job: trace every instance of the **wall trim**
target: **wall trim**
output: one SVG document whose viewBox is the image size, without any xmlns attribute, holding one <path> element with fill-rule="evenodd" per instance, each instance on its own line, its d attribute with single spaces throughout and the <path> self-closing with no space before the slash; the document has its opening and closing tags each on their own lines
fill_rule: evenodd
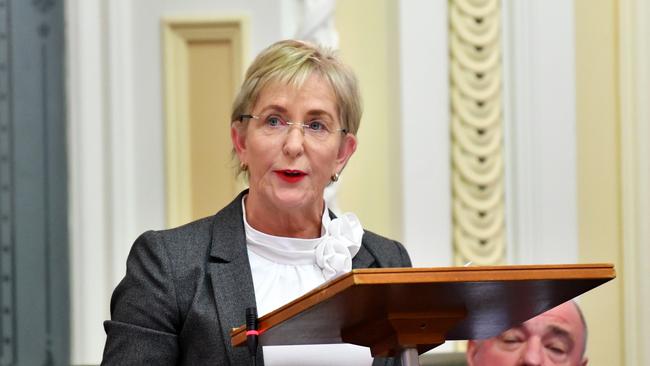
<svg viewBox="0 0 650 366">
<path fill-rule="evenodd" d="M 647 266 L 650 257 L 650 229 L 647 224 L 650 220 L 650 106 L 647 101 L 650 100 L 650 73 L 647 68 L 650 63 L 650 44 L 645 36 L 650 32 L 650 5 L 647 1 L 637 0 L 619 2 L 619 67 L 620 87 L 619 100 L 621 119 L 621 175 L 623 266 L 622 270 L 624 305 L 625 363 L 631 365 L 642 365 L 650 363 L 650 317 L 647 310 L 650 306 L 650 271 Z"/>
<path fill-rule="evenodd" d="M 133 94 L 135 81 L 132 59 L 133 55 L 133 43 L 131 35 L 133 31 L 131 4 L 131 0 L 115 0 L 105 3 L 107 35 L 105 47 L 108 61 L 105 66 L 106 94 L 106 125 L 108 165 L 107 170 L 108 185 L 107 192 L 107 208 L 110 213 L 107 233 L 109 258 L 111 263 L 109 276 L 110 280 L 109 285 L 111 287 L 122 279 L 126 269 L 124 261 L 138 232 L 136 227 L 137 217 L 135 150 L 136 119 L 134 115 Z"/>
<path fill-rule="evenodd" d="M 102 21 L 102 0 L 74 0 L 66 2 L 66 44 L 68 79 L 67 92 L 69 191 L 69 208 L 71 303 L 71 364 L 88 364 L 99 363 L 105 339 L 104 331 L 98 324 L 109 316 L 109 305 L 106 296 L 111 290 L 113 285 L 109 277 L 111 263 L 108 242 L 110 212 L 107 208 L 109 184 L 107 144 L 104 139 L 106 118 L 105 113 L 105 80 L 98 76 L 104 74 L 105 63 L 104 59 L 105 53 L 103 38 L 104 32 Z"/>
<path fill-rule="evenodd" d="M 545 1 L 510 1 L 502 3 L 503 23 L 504 137 L 505 143 L 507 258 L 510 264 L 529 263 L 568 263 L 577 261 L 578 255 L 576 152 L 576 120 L 574 20 L 573 2 L 559 0 Z M 555 19 L 551 24 L 547 19 Z"/>
<path fill-rule="evenodd" d="M 449 85 L 448 1 L 409 0 L 400 2 L 398 6 L 399 44 L 401 147 L 402 185 L 403 239 L 415 267 L 448 266 L 453 263 L 452 239 L 450 107 Z"/>
</svg>

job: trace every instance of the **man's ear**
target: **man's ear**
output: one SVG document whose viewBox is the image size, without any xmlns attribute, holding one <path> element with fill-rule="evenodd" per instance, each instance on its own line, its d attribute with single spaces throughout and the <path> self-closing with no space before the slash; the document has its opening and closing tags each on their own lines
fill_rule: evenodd
<svg viewBox="0 0 650 366">
<path fill-rule="evenodd" d="M 338 152 L 337 158 L 336 162 L 337 166 L 336 172 L 341 172 L 347 163 L 350 158 L 356 150 L 357 146 L 357 140 L 355 135 L 349 133 L 344 136 Z"/>
<path fill-rule="evenodd" d="M 479 346 L 478 342 L 473 340 L 469 340 L 467 344 L 466 358 L 467 364 L 469 366 L 475 366 L 474 359 L 479 348 Z"/>
<path fill-rule="evenodd" d="M 246 151 L 246 138 L 245 131 L 243 126 L 237 126 L 238 121 L 234 121 L 231 126 L 231 137 L 232 143 L 234 150 L 238 157 L 240 162 L 246 163 L 245 159 Z"/>
<path fill-rule="evenodd" d="M 587 366 L 588 362 L 588 358 L 586 357 L 584 357 L 581 362 L 580 365 L 583 366 Z"/>
</svg>

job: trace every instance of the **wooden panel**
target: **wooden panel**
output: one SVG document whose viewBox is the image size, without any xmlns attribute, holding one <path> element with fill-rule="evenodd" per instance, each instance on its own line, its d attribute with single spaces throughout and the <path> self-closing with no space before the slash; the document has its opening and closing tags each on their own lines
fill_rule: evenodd
<svg viewBox="0 0 650 366">
<path fill-rule="evenodd" d="M 230 201 L 242 186 L 235 178 L 232 166 L 229 119 L 231 105 L 241 80 L 244 59 L 242 42 L 245 32 L 244 19 L 172 19 L 164 21 L 163 30 L 165 57 L 165 80 L 167 203 L 167 224 L 171 227 L 213 214 Z"/>
<path fill-rule="evenodd" d="M 189 87 L 190 139 L 191 219 L 203 217 L 213 214 L 220 208 L 226 205 L 236 194 L 237 187 L 233 175 L 229 126 L 229 119 L 236 77 L 232 73 L 233 69 L 234 51 L 232 42 L 222 41 L 193 41 L 188 44 Z"/>
</svg>

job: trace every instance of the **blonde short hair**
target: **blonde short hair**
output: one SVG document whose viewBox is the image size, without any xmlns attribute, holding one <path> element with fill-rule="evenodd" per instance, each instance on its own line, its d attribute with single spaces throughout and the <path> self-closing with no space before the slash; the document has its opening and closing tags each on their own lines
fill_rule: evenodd
<svg viewBox="0 0 650 366">
<path fill-rule="evenodd" d="M 362 113 L 362 105 L 357 80 L 351 69 L 341 61 L 334 50 L 314 45 L 307 42 L 294 40 L 284 40 L 275 43 L 263 50 L 255 59 L 246 72 L 245 78 L 233 104 L 231 119 L 232 123 L 239 121 L 241 115 L 251 113 L 250 109 L 255 104 L 260 93 L 270 83 L 278 82 L 300 87 L 311 75 L 316 74 L 329 81 L 336 98 L 341 127 L 351 133 L 356 135 L 359 127 Z"/>
</svg>

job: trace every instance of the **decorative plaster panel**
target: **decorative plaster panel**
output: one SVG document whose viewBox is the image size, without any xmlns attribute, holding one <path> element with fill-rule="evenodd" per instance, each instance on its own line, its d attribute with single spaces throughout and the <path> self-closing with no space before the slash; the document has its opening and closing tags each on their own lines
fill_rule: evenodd
<svg viewBox="0 0 650 366">
<path fill-rule="evenodd" d="M 458 266 L 470 262 L 479 265 L 499 264 L 503 262 L 505 250 L 505 236 L 503 188 L 502 117 L 501 83 L 500 3 L 495 0 L 453 0 L 449 2 L 450 40 L 450 64 L 452 163 L 453 217 L 454 222 L 453 239 L 455 251 L 454 261 Z"/>
</svg>

